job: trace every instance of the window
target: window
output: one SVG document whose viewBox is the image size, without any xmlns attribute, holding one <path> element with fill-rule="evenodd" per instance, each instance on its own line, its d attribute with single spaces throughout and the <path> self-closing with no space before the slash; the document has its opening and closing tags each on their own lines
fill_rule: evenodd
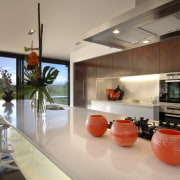
<svg viewBox="0 0 180 180">
<path fill-rule="evenodd" d="M 16 60 L 15 58 L 1 57 L 0 58 L 0 66 L 2 69 L 3 70 L 7 70 L 9 74 L 11 74 L 12 85 L 16 86 Z M 0 99 L 2 99 L 3 91 L 3 85 L 2 87 L 3 81 L 1 73 L 0 75 Z"/>
<path fill-rule="evenodd" d="M 49 92 L 55 103 L 69 105 L 70 101 L 69 96 L 70 92 L 69 85 L 69 61 L 59 60 L 47 58 L 43 58 L 42 63 L 42 68 L 45 66 L 49 66 L 54 67 L 59 70 L 59 72 L 58 76 L 52 85 L 49 85 L 48 88 Z M 23 72 L 24 72 L 23 68 L 26 63 L 24 59 L 24 55 L 17 54 L 11 53 L 0 52 L 0 67 L 7 70 L 9 72 L 8 73 L 12 74 L 12 84 L 18 87 L 24 82 Z M 2 79 L 0 75 L 0 99 L 3 92 L 2 85 Z M 25 96 L 25 100 L 29 97 Z"/>
<path fill-rule="evenodd" d="M 48 90 L 55 103 L 68 105 L 69 84 L 68 83 L 68 69 L 70 68 L 65 65 L 61 64 L 47 63 L 43 62 L 42 65 L 42 69 L 46 66 L 50 66 L 55 68 L 55 69 L 59 70 L 59 73 L 56 79 L 53 83 L 54 84 L 48 85 Z"/>
</svg>

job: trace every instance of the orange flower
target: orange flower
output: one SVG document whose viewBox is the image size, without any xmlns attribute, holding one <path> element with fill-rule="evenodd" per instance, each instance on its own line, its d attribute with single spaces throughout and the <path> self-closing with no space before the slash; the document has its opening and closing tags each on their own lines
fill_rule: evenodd
<svg viewBox="0 0 180 180">
<path fill-rule="evenodd" d="M 37 54 L 35 52 L 31 52 L 29 55 L 29 58 L 28 65 L 32 66 L 36 65 L 39 61 Z"/>
</svg>

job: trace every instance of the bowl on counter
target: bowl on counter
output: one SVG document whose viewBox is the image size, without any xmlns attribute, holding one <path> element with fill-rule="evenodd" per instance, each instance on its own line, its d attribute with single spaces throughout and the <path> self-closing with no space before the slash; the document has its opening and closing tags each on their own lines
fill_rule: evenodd
<svg viewBox="0 0 180 180">
<path fill-rule="evenodd" d="M 89 133 L 93 136 L 98 137 L 102 136 L 106 131 L 108 127 L 108 122 L 104 116 L 100 115 L 91 115 L 87 118 L 86 123 L 86 128 Z"/>
<path fill-rule="evenodd" d="M 159 130 L 155 132 L 151 140 L 151 144 L 152 150 L 156 157 L 161 161 L 167 164 L 172 165 L 180 165 L 180 131 L 169 129 L 159 129 Z"/>
<path fill-rule="evenodd" d="M 110 100 L 118 100 L 120 95 L 118 92 L 112 92 L 110 95 Z"/>
<path fill-rule="evenodd" d="M 113 93 L 114 93 L 115 89 L 106 89 L 106 93 L 108 100 L 111 100 L 110 94 Z"/>
<path fill-rule="evenodd" d="M 138 131 L 136 126 L 132 121 L 128 120 L 116 120 L 112 125 L 110 131 L 111 136 L 113 141 L 116 143 L 121 146 L 126 146 L 124 147 L 130 146 L 135 143 L 135 142 L 137 139 L 138 135 Z"/>
</svg>

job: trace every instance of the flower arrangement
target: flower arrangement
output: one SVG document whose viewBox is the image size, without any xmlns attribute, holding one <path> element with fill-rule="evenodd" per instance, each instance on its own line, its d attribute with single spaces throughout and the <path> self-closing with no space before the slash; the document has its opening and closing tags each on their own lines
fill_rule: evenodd
<svg viewBox="0 0 180 180">
<path fill-rule="evenodd" d="M 24 47 L 25 52 L 30 51 L 32 52 L 26 57 L 27 65 L 27 67 L 24 67 L 25 72 L 24 73 L 26 77 L 24 78 L 25 82 L 25 83 L 22 88 L 18 93 L 17 95 L 24 95 L 30 92 L 30 96 L 31 100 L 37 93 L 36 99 L 37 103 L 36 105 L 38 112 L 43 112 L 45 111 L 45 107 L 44 96 L 46 96 L 48 101 L 52 104 L 53 103 L 55 103 L 49 94 L 47 89 L 47 85 L 52 84 L 53 82 L 56 78 L 59 72 L 58 70 L 52 67 L 48 66 L 44 67 L 43 71 L 41 73 L 41 68 L 42 48 L 42 42 L 43 28 L 43 24 L 40 23 L 40 3 L 38 3 L 38 30 L 39 34 L 38 38 L 39 42 L 39 47 L 37 48 L 33 48 L 33 42 L 32 40 L 31 47 L 32 48 Z M 37 56 L 36 52 L 33 51 L 35 50 L 39 50 L 39 57 Z"/>
<path fill-rule="evenodd" d="M 3 85 L 4 93 L 2 97 L 6 102 L 11 102 L 11 101 L 14 97 L 14 89 L 12 85 L 12 81 L 11 78 L 12 74 L 8 73 L 8 72 L 7 70 L 3 70 L 1 66 L 0 68 L 0 70 L 3 80 Z"/>
<path fill-rule="evenodd" d="M 24 67 L 24 72 L 25 76 L 24 81 L 25 79 L 25 83 L 22 88 L 18 93 L 18 95 L 24 95 L 28 93 L 30 93 L 30 99 L 32 99 L 36 93 L 37 91 L 38 93 L 38 99 L 40 106 L 43 104 L 43 96 L 44 94 L 47 98 L 47 99 L 51 104 L 55 102 L 53 100 L 51 97 L 48 92 L 47 87 L 47 85 L 52 84 L 53 82 L 56 78 L 59 72 L 58 70 L 54 68 L 49 66 L 45 66 L 41 74 L 39 67 L 39 59 L 36 53 L 37 52 L 32 51 L 26 58 L 27 63 L 27 67 Z"/>
</svg>

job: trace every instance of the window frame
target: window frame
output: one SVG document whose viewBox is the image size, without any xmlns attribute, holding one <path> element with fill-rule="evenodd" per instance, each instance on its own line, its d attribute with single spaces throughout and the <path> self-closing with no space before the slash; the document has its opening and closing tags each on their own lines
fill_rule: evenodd
<svg viewBox="0 0 180 180">
<path fill-rule="evenodd" d="M 25 58 L 26 55 L 24 54 L 20 54 L 16 53 L 6 52 L 0 51 L 0 57 L 15 58 L 16 60 L 16 87 L 19 87 L 19 85 L 23 84 L 24 80 L 24 75 L 23 70 Z M 43 62 L 47 63 L 58 64 L 66 65 L 68 68 L 68 105 L 70 105 L 70 62 L 67 60 L 57 59 L 46 57 L 42 57 L 41 60 L 42 64 Z M 23 99 L 22 97 L 19 99 Z"/>
</svg>

